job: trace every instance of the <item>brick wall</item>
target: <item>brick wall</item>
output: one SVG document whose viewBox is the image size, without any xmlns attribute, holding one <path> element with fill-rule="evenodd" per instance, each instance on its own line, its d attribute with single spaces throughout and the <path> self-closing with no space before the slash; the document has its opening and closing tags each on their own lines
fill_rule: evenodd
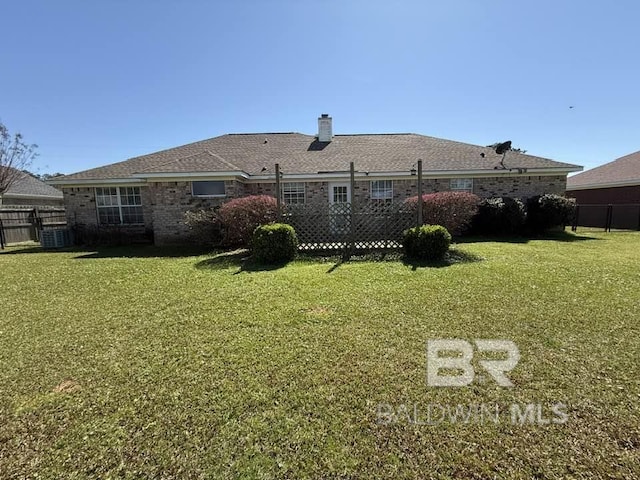
<svg viewBox="0 0 640 480">
<path fill-rule="evenodd" d="M 95 187 L 71 187 L 73 188 L 63 188 L 64 202 L 66 209 L 67 223 L 72 225 L 97 226 L 98 220 L 95 197 Z M 141 198 L 143 206 L 144 229 L 153 229 L 152 212 L 152 204 L 148 187 L 140 187 Z M 140 230 L 140 226 L 136 226 L 131 229 Z M 127 226 L 122 227 L 127 229 Z"/>
<path fill-rule="evenodd" d="M 191 190 L 191 182 L 187 181 L 180 182 L 157 182 L 149 185 L 151 201 L 154 233 L 154 240 L 157 245 L 165 245 L 191 243 L 193 241 L 189 228 L 184 222 L 184 214 L 188 211 L 219 206 L 230 199 L 245 196 L 245 185 L 237 181 L 225 181 L 225 197 L 207 198 L 193 196 Z"/>
<path fill-rule="evenodd" d="M 566 176 L 560 175 L 554 176 L 528 176 L 475 178 L 473 188 L 475 194 L 484 198 L 506 196 L 521 198 L 526 198 L 543 194 L 553 194 L 564 195 L 566 188 Z"/>
<path fill-rule="evenodd" d="M 70 188 L 63 188 L 63 193 L 68 225 L 97 225 L 97 215 L 95 201 L 95 189 L 90 187 L 74 187 Z"/>
<path fill-rule="evenodd" d="M 144 229 L 153 230 L 155 243 L 159 245 L 190 243 L 191 239 L 189 228 L 184 224 L 184 213 L 189 210 L 219 206 L 230 199 L 250 195 L 268 195 L 275 196 L 275 182 L 246 184 L 236 181 L 225 181 L 226 197 L 212 198 L 193 197 L 191 193 L 191 184 L 188 180 L 178 182 L 156 182 L 140 188 L 143 203 Z M 566 176 L 515 176 L 501 177 L 473 178 L 473 192 L 481 197 L 507 196 L 525 198 L 538 194 L 549 193 L 564 194 L 566 186 Z M 93 187 L 63 188 L 67 217 L 69 225 L 97 226 L 97 217 L 95 199 L 95 191 Z M 328 203 L 329 195 L 328 186 L 329 182 L 307 182 L 305 186 L 306 203 Z M 394 200 L 399 201 L 417 194 L 416 178 L 405 180 L 394 180 Z M 357 202 L 369 201 L 371 183 L 368 179 L 355 182 L 352 199 Z M 450 179 L 423 179 L 423 193 L 429 193 L 449 190 Z M 138 225 L 131 229 L 142 229 Z"/>
</svg>

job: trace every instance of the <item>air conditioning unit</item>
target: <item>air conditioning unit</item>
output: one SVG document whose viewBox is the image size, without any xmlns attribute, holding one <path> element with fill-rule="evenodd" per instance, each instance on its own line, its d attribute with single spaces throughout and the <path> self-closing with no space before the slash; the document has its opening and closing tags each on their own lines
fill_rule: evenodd
<svg viewBox="0 0 640 480">
<path fill-rule="evenodd" d="M 68 229 L 51 229 L 47 230 L 40 230 L 40 240 L 42 248 L 47 249 L 59 248 L 66 247 L 71 245 L 71 237 L 70 233 Z"/>
</svg>

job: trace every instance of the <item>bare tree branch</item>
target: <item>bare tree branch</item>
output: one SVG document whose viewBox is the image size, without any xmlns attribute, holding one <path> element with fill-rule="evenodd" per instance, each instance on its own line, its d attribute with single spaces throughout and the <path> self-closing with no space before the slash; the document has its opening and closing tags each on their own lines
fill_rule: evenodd
<svg viewBox="0 0 640 480">
<path fill-rule="evenodd" d="M 0 196 L 22 175 L 22 171 L 26 169 L 37 155 L 36 151 L 37 145 L 33 144 L 29 145 L 24 142 L 21 134 L 17 133 L 13 135 L 10 134 L 6 126 L 0 123 Z"/>
</svg>

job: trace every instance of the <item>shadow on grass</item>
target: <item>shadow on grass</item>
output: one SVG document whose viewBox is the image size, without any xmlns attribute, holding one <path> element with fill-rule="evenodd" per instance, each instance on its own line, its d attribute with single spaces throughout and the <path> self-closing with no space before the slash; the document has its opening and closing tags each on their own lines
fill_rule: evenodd
<svg viewBox="0 0 640 480">
<path fill-rule="evenodd" d="M 451 249 L 446 255 L 444 259 L 435 261 L 417 260 L 406 257 L 402 257 L 402 262 L 407 266 L 411 267 L 413 271 L 417 270 L 419 268 L 439 268 L 448 267 L 456 264 L 473 263 L 483 261 L 483 257 L 461 250 L 455 249 Z"/>
<path fill-rule="evenodd" d="M 313 256 L 300 256 L 301 259 L 323 263 L 328 262 L 333 263 L 326 273 L 332 273 L 345 263 L 366 262 L 402 262 L 404 265 L 411 266 L 414 271 L 418 268 L 442 268 L 457 264 L 478 262 L 484 260 L 482 257 L 460 250 L 452 248 L 443 260 L 437 261 L 419 261 L 410 259 L 405 256 L 401 250 L 396 250 L 385 252 L 380 251 L 367 253 L 354 254 L 347 260 L 340 256 L 321 257 Z"/>
<path fill-rule="evenodd" d="M 180 246 L 162 247 L 147 245 L 145 246 L 124 246 L 104 247 L 78 249 L 80 254 L 74 258 L 79 259 L 118 258 L 182 258 L 195 256 L 199 256 L 212 253 L 211 247 Z"/>
<path fill-rule="evenodd" d="M 178 258 L 195 256 L 199 256 L 212 253 L 212 247 L 179 246 L 161 247 L 149 245 L 131 245 L 127 246 L 110 246 L 88 247 L 68 247 L 52 249 L 44 249 L 39 246 L 29 246 L 25 247 L 17 246 L 9 246 L 4 250 L 0 250 L 0 254 L 8 255 L 21 254 L 50 253 L 77 253 L 76 259 L 117 258 Z"/>
<path fill-rule="evenodd" d="M 537 240 L 563 242 L 577 242 L 593 240 L 603 240 L 600 238 L 590 236 L 580 235 L 574 233 L 563 231 L 558 232 L 551 232 L 537 236 L 473 236 L 456 238 L 455 241 L 460 244 L 469 243 L 494 242 L 526 244 L 531 241 Z"/>
<path fill-rule="evenodd" d="M 282 268 L 288 264 L 288 262 L 267 265 L 256 262 L 250 255 L 249 251 L 245 249 L 241 249 L 228 252 L 224 252 L 217 254 L 210 258 L 201 261 L 195 264 L 195 268 L 203 270 L 218 270 L 227 269 L 233 267 L 238 267 L 238 270 L 233 274 L 238 274 L 244 272 L 252 272 L 276 270 Z"/>
</svg>

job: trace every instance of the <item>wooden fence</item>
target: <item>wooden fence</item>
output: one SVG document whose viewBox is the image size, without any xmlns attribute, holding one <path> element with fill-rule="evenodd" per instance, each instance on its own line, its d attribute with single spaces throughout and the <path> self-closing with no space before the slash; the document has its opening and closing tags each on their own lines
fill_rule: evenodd
<svg viewBox="0 0 640 480">
<path fill-rule="evenodd" d="M 44 229 L 57 228 L 61 228 L 66 226 L 66 222 L 65 209 L 57 207 L 6 207 L 0 209 L 0 248 L 8 244 L 32 241 L 36 242 L 40 241 L 40 231 Z"/>
</svg>

